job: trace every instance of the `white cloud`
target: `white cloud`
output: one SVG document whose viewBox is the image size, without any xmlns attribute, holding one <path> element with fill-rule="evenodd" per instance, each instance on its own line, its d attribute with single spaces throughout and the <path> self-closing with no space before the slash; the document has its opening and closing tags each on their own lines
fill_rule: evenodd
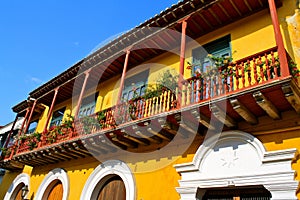
<svg viewBox="0 0 300 200">
<path fill-rule="evenodd" d="M 31 76 L 30 81 L 36 84 L 40 84 L 44 82 L 38 78 L 34 77 L 32 77 Z"/>
</svg>

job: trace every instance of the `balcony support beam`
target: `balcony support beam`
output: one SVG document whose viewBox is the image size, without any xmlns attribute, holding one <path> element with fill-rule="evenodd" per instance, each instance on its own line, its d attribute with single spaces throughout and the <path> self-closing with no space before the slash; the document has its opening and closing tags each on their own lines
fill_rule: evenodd
<svg viewBox="0 0 300 200">
<path fill-rule="evenodd" d="M 275 120 L 277 119 L 281 119 L 280 114 L 276 107 L 259 91 L 253 94 L 254 99 L 255 97 L 256 102 L 270 117 Z"/>
<path fill-rule="evenodd" d="M 237 125 L 234 119 L 233 119 L 229 116 L 222 110 L 217 106 L 213 104 L 211 107 L 212 112 L 217 119 L 221 122 L 223 123 L 228 127 L 233 128 L 231 127 L 236 127 Z"/>
<path fill-rule="evenodd" d="M 258 121 L 256 117 L 241 103 L 237 100 L 239 99 L 231 99 L 230 102 L 234 110 L 245 120 L 249 123 L 253 125 L 258 123 Z"/>
<path fill-rule="evenodd" d="M 123 89 L 126 76 L 126 74 L 128 63 L 130 51 L 131 50 L 127 49 L 126 52 L 125 60 L 124 63 L 122 75 L 121 79 L 120 86 L 118 94 L 117 105 L 121 103 L 121 98 Z"/>
<path fill-rule="evenodd" d="M 59 88 L 60 87 L 58 87 L 54 89 L 54 96 L 52 100 L 52 102 L 50 108 L 48 112 L 47 119 L 45 123 L 44 129 L 43 129 L 45 133 L 47 131 L 48 123 L 49 125 L 50 118 L 52 115 L 53 109 L 57 96 Z"/>
<path fill-rule="evenodd" d="M 270 13 L 272 21 L 275 37 L 277 48 L 278 46 L 278 54 L 280 62 L 281 70 L 281 76 L 286 77 L 290 75 L 288 65 L 287 57 L 285 49 L 282 35 L 280 29 L 278 18 L 275 1 L 273 0 L 268 0 Z"/>
<path fill-rule="evenodd" d="M 294 85 L 294 87 L 289 84 L 285 85 L 283 85 L 282 88 L 283 94 L 284 92 L 285 97 L 288 101 L 298 114 L 300 114 L 300 100 L 299 93 L 300 95 L 299 89 L 296 85 L 296 88 Z"/>
<path fill-rule="evenodd" d="M 89 69 L 84 72 L 85 76 L 85 77 L 81 91 L 79 97 L 77 104 L 76 111 L 74 117 L 76 120 L 78 117 L 78 116 L 80 108 L 82 101 L 83 96 L 87 82 L 91 69 Z"/>
<path fill-rule="evenodd" d="M 29 127 L 32 116 L 37 102 L 37 100 L 35 99 L 32 106 L 30 114 L 28 118 L 26 126 L 24 132 L 25 134 L 27 132 Z"/>
<path fill-rule="evenodd" d="M 187 17 L 180 22 L 182 25 L 181 40 L 180 57 L 179 75 L 178 82 L 178 104 L 177 106 L 181 107 L 182 96 L 181 91 L 182 93 L 182 88 L 184 73 L 184 69 L 185 55 L 186 41 L 186 37 L 187 19 L 190 17 Z"/>
</svg>

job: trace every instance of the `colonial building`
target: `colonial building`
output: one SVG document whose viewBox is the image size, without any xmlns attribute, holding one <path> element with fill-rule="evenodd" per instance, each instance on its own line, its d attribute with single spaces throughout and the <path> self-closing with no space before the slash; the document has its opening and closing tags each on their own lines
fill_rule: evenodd
<svg viewBox="0 0 300 200">
<path fill-rule="evenodd" d="M 300 197 L 298 186 L 300 167 L 298 151 L 300 147 L 300 94 L 298 78 L 299 74 L 300 52 L 299 33 L 300 29 L 299 0 L 185 0 L 177 3 L 103 46 L 65 71 L 29 93 L 29 98 L 13 107 L 13 111 L 24 120 L 13 146 L 3 146 L 0 167 L 6 169 L 0 188 L 0 199 L 97 199 L 101 200 L 114 199 L 140 200 L 177 199 L 187 200 L 196 199 L 230 199 L 237 200 L 296 199 Z"/>
</svg>

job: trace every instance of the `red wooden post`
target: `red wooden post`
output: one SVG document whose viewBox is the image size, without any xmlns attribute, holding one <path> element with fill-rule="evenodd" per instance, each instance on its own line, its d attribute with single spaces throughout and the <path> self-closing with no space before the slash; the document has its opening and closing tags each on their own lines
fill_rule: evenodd
<svg viewBox="0 0 300 200">
<path fill-rule="evenodd" d="M 121 79 L 120 86 L 118 94 L 117 105 L 121 103 L 121 98 L 124 85 L 126 74 L 128 63 L 129 58 L 130 50 L 126 50 L 126 54 L 124 63 L 122 75 Z"/>
<path fill-rule="evenodd" d="M 24 131 L 25 134 L 28 130 L 30 123 L 31 118 L 33 114 L 37 101 L 36 99 L 35 99 L 33 104 L 31 110 L 28 120 L 27 119 L 28 123 L 27 122 L 26 127 Z"/>
<path fill-rule="evenodd" d="M 48 113 L 47 119 L 44 127 L 44 132 L 48 131 L 47 130 L 48 124 L 50 120 L 50 118 L 52 114 L 53 109 L 56 99 L 58 93 L 59 87 L 58 87 L 54 89 L 54 97 L 53 97 L 51 105 L 49 110 Z"/>
<path fill-rule="evenodd" d="M 181 107 L 182 89 L 182 85 L 184 74 L 184 68 L 185 56 L 186 38 L 186 32 L 187 24 L 186 20 L 189 18 L 186 18 L 181 22 L 182 24 L 181 44 L 180 57 L 179 77 L 178 82 L 178 106 Z"/>
<path fill-rule="evenodd" d="M 77 104 L 76 111 L 74 117 L 76 120 L 78 117 L 78 116 L 82 100 L 85 89 L 89 75 L 89 74 L 91 70 L 92 69 L 88 69 L 88 70 L 83 73 L 85 73 L 85 77 L 81 91 L 79 97 Z"/>
<path fill-rule="evenodd" d="M 30 111 L 30 110 L 28 107 L 26 110 L 26 113 L 23 121 L 20 129 L 18 135 L 21 135 L 23 129 L 27 120 L 28 115 Z"/>
<path fill-rule="evenodd" d="M 281 68 L 281 76 L 285 77 L 290 75 L 288 65 L 286 53 L 280 28 L 278 20 L 278 14 L 277 16 L 276 6 L 274 0 L 268 0 L 271 17 L 274 30 L 275 37 L 277 48 L 278 46 L 278 54 L 280 62 Z"/>
<path fill-rule="evenodd" d="M 3 147 L 6 148 L 8 144 L 14 129 L 16 123 L 19 117 L 18 114 L 17 114 L 15 119 L 12 125 L 12 127 L 6 139 L 5 143 Z"/>
</svg>

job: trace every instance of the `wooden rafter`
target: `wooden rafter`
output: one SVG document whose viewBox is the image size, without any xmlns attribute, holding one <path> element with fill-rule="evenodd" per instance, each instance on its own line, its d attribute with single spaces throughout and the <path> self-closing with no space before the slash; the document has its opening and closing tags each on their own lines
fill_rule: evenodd
<svg viewBox="0 0 300 200">
<path fill-rule="evenodd" d="M 280 114 L 276 107 L 272 104 L 272 102 L 267 99 L 260 91 L 253 93 L 253 97 L 255 98 L 256 102 L 272 119 L 281 119 Z"/>
<path fill-rule="evenodd" d="M 238 99 L 231 99 L 230 102 L 234 110 L 246 121 L 251 124 L 253 124 L 253 125 L 258 123 L 258 121 L 256 117 L 255 117 L 253 113 L 251 113 L 241 102 L 240 103 Z"/>
<path fill-rule="evenodd" d="M 198 119 L 199 123 L 200 123 L 209 129 L 210 129 L 214 130 L 215 128 L 211 122 L 210 124 L 210 119 L 202 114 L 197 110 L 193 110 L 192 109 L 191 114 Z"/>
<path fill-rule="evenodd" d="M 127 133 L 126 130 L 122 129 L 121 132 L 123 133 L 123 137 L 128 138 L 126 139 L 132 140 L 132 141 L 142 145 L 147 146 L 150 144 L 148 140 L 144 138 L 139 137 L 135 137 Z"/>
<path fill-rule="evenodd" d="M 300 105 L 299 88 L 294 86 L 293 88 L 290 84 L 287 84 L 282 86 L 282 90 L 285 96 L 285 97 L 288 101 L 298 114 L 300 114 Z"/>
<path fill-rule="evenodd" d="M 217 119 L 221 122 L 225 124 L 226 126 L 231 128 L 232 127 L 236 127 L 237 125 L 237 124 L 234 119 L 233 119 L 229 116 L 221 109 L 216 105 L 214 104 L 212 104 L 211 107 L 212 112 Z"/>
</svg>

